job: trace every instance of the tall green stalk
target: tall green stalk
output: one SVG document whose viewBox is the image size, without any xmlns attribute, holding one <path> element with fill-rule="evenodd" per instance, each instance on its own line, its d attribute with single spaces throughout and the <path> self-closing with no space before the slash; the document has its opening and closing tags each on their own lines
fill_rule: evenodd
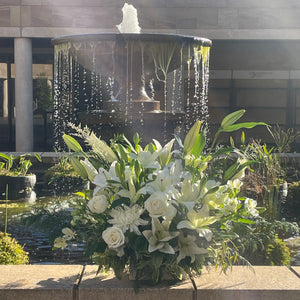
<svg viewBox="0 0 300 300">
<path fill-rule="evenodd" d="M 5 226 L 4 230 L 5 234 L 7 233 L 7 229 L 8 217 L 8 184 L 6 184 L 6 198 L 5 213 Z"/>
</svg>

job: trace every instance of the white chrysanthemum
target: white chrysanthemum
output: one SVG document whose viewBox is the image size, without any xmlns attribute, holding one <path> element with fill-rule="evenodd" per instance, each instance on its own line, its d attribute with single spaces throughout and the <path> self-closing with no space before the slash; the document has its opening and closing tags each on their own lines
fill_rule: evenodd
<svg viewBox="0 0 300 300">
<path fill-rule="evenodd" d="M 114 209 L 110 212 L 110 214 L 113 219 L 108 220 L 108 223 L 112 224 L 119 228 L 124 232 L 129 229 L 131 231 L 129 232 L 134 232 L 139 235 L 141 234 L 139 230 L 138 226 L 143 225 L 147 225 L 148 221 L 141 219 L 140 217 L 144 210 L 143 208 L 137 205 L 135 205 L 132 207 L 124 206 L 124 208 L 120 207 L 118 207 Z"/>
</svg>

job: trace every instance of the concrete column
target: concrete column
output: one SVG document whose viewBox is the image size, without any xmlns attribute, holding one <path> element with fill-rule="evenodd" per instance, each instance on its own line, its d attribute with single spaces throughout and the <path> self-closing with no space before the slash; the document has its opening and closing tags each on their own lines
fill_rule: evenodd
<svg viewBox="0 0 300 300">
<path fill-rule="evenodd" d="M 3 83 L 3 117 L 7 118 L 8 116 L 8 80 L 4 80 Z"/>
<path fill-rule="evenodd" d="M 15 82 L 15 96 L 16 118 L 16 152 L 28 152 L 33 151 L 33 90 L 32 67 L 32 42 L 30 38 L 15 38 L 14 41 Z"/>
</svg>

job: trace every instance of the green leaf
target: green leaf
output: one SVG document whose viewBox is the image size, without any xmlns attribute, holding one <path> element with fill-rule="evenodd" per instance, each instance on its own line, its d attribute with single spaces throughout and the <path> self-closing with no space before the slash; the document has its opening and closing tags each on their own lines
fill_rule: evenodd
<svg viewBox="0 0 300 300">
<path fill-rule="evenodd" d="M 218 150 L 214 153 L 212 155 L 213 157 L 217 157 L 217 156 L 225 154 L 229 154 L 233 152 L 234 148 L 232 147 L 225 147 L 227 148 L 222 148 Z"/>
<path fill-rule="evenodd" d="M 0 157 L 8 161 L 12 159 L 11 158 L 3 153 L 0 153 Z"/>
<path fill-rule="evenodd" d="M 174 136 L 180 148 L 183 148 L 184 146 L 181 139 L 178 135 L 175 134 Z"/>
<path fill-rule="evenodd" d="M 245 144 L 245 132 L 243 131 L 241 135 L 241 142 L 244 146 Z"/>
<path fill-rule="evenodd" d="M 130 199 L 125 197 L 122 197 L 118 199 L 113 201 L 111 205 L 111 209 L 112 209 L 123 204 L 129 206 L 130 204 Z"/>
<path fill-rule="evenodd" d="M 88 175 L 84 167 L 81 163 L 79 159 L 75 157 L 69 157 L 70 161 L 71 164 L 75 171 L 76 172 L 84 179 L 87 179 L 88 177 Z"/>
<path fill-rule="evenodd" d="M 42 160 L 41 156 L 37 153 L 34 154 L 38 161 L 41 162 L 42 162 Z"/>
<path fill-rule="evenodd" d="M 62 137 L 65 143 L 69 149 L 74 151 L 75 152 L 83 152 L 83 150 L 80 144 L 72 137 L 66 134 L 62 134 L 64 135 Z"/>
<path fill-rule="evenodd" d="M 255 222 L 248 219 L 243 218 L 239 218 L 238 221 L 242 223 L 249 224 L 255 224 Z"/>
<path fill-rule="evenodd" d="M 263 125 L 267 126 L 267 124 L 263 122 L 249 122 L 245 123 L 240 123 L 228 126 L 221 129 L 221 131 L 226 132 L 232 132 L 240 129 L 243 128 L 251 129 L 252 128 L 259 125 Z"/>
<path fill-rule="evenodd" d="M 139 176 L 141 172 L 141 166 L 138 160 L 135 160 L 134 166 L 134 170 L 135 170 L 136 177 L 140 177 Z"/>
<path fill-rule="evenodd" d="M 244 115 L 245 111 L 244 109 L 236 111 L 232 113 L 231 113 L 224 117 L 223 121 L 221 123 L 221 128 L 224 128 L 232 125 Z"/>
<path fill-rule="evenodd" d="M 201 132 L 198 136 L 196 141 L 191 151 L 191 154 L 195 156 L 195 158 L 199 158 L 202 153 L 206 144 L 206 137 L 204 132 Z"/>
<path fill-rule="evenodd" d="M 120 154 L 121 159 L 122 159 L 127 162 L 128 162 L 128 155 L 123 145 L 119 144 L 117 145 L 118 149 L 118 153 Z"/>
<path fill-rule="evenodd" d="M 192 128 L 189 131 L 186 136 L 184 140 L 184 150 L 183 148 L 184 153 L 189 154 L 193 148 L 198 138 L 198 136 L 201 126 L 201 121 L 199 120 L 197 121 L 196 121 Z"/>
</svg>

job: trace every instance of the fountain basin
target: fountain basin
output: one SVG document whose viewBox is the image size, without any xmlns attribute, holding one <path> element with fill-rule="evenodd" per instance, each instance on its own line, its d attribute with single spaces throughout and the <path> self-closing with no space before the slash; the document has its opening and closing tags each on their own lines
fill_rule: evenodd
<svg viewBox="0 0 300 300">
<path fill-rule="evenodd" d="M 208 55 L 211 41 L 205 38 L 189 36 L 165 34 L 140 34 L 128 33 L 124 34 L 104 33 L 100 34 L 72 35 L 59 37 L 52 40 L 55 50 L 54 78 L 55 76 L 54 130 L 57 140 L 63 132 L 68 132 L 68 126 L 66 120 L 76 124 L 82 123 L 88 126 L 98 124 L 96 131 L 103 137 L 103 126 L 121 124 L 124 133 L 133 131 L 132 126 L 138 127 L 142 135 L 149 135 L 144 120 L 151 120 L 157 134 L 152 137 L 160 139 L 163 131 L 163 140 L 168 136 L 167 129 L 172 134 L 178 125 L 191 124 L 198 118 L 202 118 L 206 101 L 208 77 Z"/>
</svg>

